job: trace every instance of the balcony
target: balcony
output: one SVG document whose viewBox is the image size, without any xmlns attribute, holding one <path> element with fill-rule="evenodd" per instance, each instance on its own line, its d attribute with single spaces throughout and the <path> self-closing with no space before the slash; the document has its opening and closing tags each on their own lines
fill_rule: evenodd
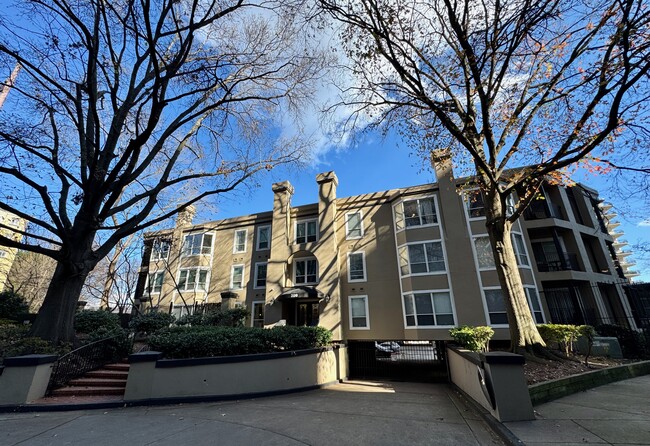
<svg viewBox="0 0 650 446">
<path fill-rule="evenodd" d="M 535 220 L 549 218 L 563 219 L 560 207 L 556 205 L 545 200 L 536 200 L 531 203 L 524 213 L 524 218 L 527 220 Z"/>
<path fill-rule="evenodd" d="M 543 272 L 548 272 L 567 271 L 571 270 L 576 271 L 581 271 L 577 259 L 577 255 L 573 253 L 561 252 L 553 254 L 546 253 L 541 259 L 537 258 L 536 260 L 538 271 Z"/>
</svg>

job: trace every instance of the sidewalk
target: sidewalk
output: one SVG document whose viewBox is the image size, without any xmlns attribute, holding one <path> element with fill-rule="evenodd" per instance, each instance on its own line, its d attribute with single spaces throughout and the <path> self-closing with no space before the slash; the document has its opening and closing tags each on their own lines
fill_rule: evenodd
<svg viewBox="0 0 650 446">
<path fill-rule="evenodd" d="M 225 402 L 62 412 L 0 414 L 0 445 L 181 445 L 190 444 L 195 446 L 207 444 L 244 445 L 476 445 L 482 446 L 503 444 L 472 409 L 448 385 L 382 382 L 356 382 L 352 381 L 313 391 L 257 399 Z"/>
<path fill-rule="evenodd" d="M 556 444 L 569 445 L 600 444 L 623 445 L 650 445 L 650 375 L 630 379 L 610 384 L 572 395 L 535 407 L 538 420 L 526 422 L 514 422 L 504 423 L 511 432 L 526 444 L 535 446 Z"/>
</svg>

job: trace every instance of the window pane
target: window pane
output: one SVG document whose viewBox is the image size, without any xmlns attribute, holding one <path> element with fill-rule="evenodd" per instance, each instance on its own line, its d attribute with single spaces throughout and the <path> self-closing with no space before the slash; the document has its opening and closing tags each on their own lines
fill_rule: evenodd
<svg viewBox="0 0 650 446">
<path fill-rule="evenodd" d="M 495 267 L 494 257 L 490 243 L 489 237 L 476 237 L 474 241 L 479 268 L 491 268 Z"/>
<path fill-rule="evenodd" d="M 507 318 L 507 314 L 505 313 L 491 313 L 489 314 L 490 318 L 490 323 L 494 325 L 503 324 L 508 324 Z"/>
<path fill-rule="evenodd" d="M 529 301 L 531 308 L 534 311 L 541 311 L 541 310 L 536 290 L 532 288 L 525 288 Z"/>
<path fill-rule="evenodd" d="M 434 316 L 432 315 L 422 315 L 418 314 L 417 317 L 417 322 L 419 326 L 430 326 L 435 325 Z"/>
<path fill-rule="evenodd" d="M 296 241 L 299 243 L 304 243 L 305 239 L 305 235 L 306 225 L 305 223 L 298 223 L 296 227 Z"/>
<path fill-rule="evenodd" d="M 179 280 L 178 287 L 180 290 L 184 290 L 186 285 L 187 279 L 187 270 L 181 270 L 179 276 Z"/>
<path fill-rule="evenodd" d="M 416 200 L 405 202 L 403 206 L 406 225 L 406 227 L 416 226 L 420 225 L 420 219 L 418 211 L 418 204 Z"/>
<path fill-rule="evenodd" d="M 415 326 L 415 316 L 411 315 L 406 317 L 407 326 Z"/>
<path fill-rule="evenodd" d="M 362 280 L 365 278 L 363 260 L 363 254 L 359 253 L 349 254 L 350 270 L 350 280 Z"/>
<path fill-rule="evenodd" d="M 467 202 L 469 217 L 472 218 L 481 217 L 485 216 L 485 212 L 483 198 L 481 192 L 477 190 L 468 192 L 467 197 Z"/>
<path fill-rule="evenodd" d="M 206 289 L 207 275 L 207 270 L 200 270 L 199 273 L 199 279 L 197 285 L 197 289 L 205 291 L 204 290 Z"/>
<path fill-rule="evenodd" d="M 354 318 L 352 320 L 352 326 L 355 327 L 362 328 L 367 327 L 367 324 L 365 316 L 364 317 Z"/>
<path fill-rule="evenodd" d="M 399 253 L 400 267 L 401 275 L 407 275 L 409 272 L 408 251 L 406 246 L 403 246 L 399 248 Z"/>
<path fill-rule="evenodd" d="M 436 315 L 437 323 L 439 325 L 455 325 L 454 319 L 452 314 L 446 314 L 444 315 Z"/>
<path fill-rule="evenodd" d="M 435 311 L 436 315 L 449 314 L 453 313 L 451 303 L 450 297 L 449 293 L 433 293 L 433 298 Z"/>
<path fill-rule="evenodd" d="M 351 313 L 353 318 L 360 317 L 364 317 L 364 319 L 366 315 L 365 308 L 365 298 L 350 298 L 351 309 Z"/>
<path fill-rule="evenodd" d="M 200 252 L 203 254 L 209 254 L 211 253 L 212 239 L 212 235 L 210 234 L 204 234 L 203 237 L 202 251 Z"/>
<path fill-rule="evenodd" d="M 438 242 L 433 243 L 425 243 L 426 252 L 428 263 L 428 268 L 429 272 L 436 271 L 445 271 L 444 259 L 442 249 L 442 244 Z"/>
<path fill-rule="evenodd" d="M 404 219 L 403 206 L 400 204 L 396 206 L 395 205 L 394 210 L 395 215 L 396 231 L 400 231 L 404 229 Z"/>
<path fill-rule="evenodd" d="M 257 265 L 256 286 L 259 287 L 263 287 L 266 285 L 267 265 L 268 264 L 259 264 Z"/>
<path fill-rule="evenodd" d="M 414 295 L 415 304 L 416 310 L 418 315 L 423 314 L 433 314 L 433 304 L 431 299 L 431 295 L 428 293 L 419 293 Z"/>
<path fill-rule="evenodd" d="M 504 299 L 502 291 L 499 288 L 494 290 L 485 290 L 485 294 L 487 306 L 489 312 L 505 312 L 506 308 Z"/>
<path fill-rule="evenodd" d="M 403 298 L 404 300 L 405 315 L 410 315 L 414 314 L 414 308 L 413 304 L 412 295 L 405 295 Z"/>
<path fill-rule="evenodd" d="M 420 273 L 427 272 L 427 267 L 424 248 L 424 245 L 408 245 L 409 255 L 409 260 L 411 273 Z"/>
<path fill-rule="evenodd" d="M 187 289 L 192 290 L 195 288 L 196 282 L 196 270 L 188 270 Z"/>
<path fill-rule="evenodd" d="M 317 262 L 314 258 L 314 260 L 308 260 L 307 263 L 307 274 L 310 275 L 316 275 L 317 273 Z"/>
<path fill-rule="evenodd" d="M 316 241 L 316 222 L 314 221 L 309 221 L 311 222 L 307 222 L 307 241 Z"/>
<path fill-rule="evenodd" d="M 304 276 L 305 274 L 305 261 L 297 261 L 296 264 L 296 275 L 299 276 Z"/>
<path fill-rule="evenodd" d="M 268 227 L 263 227 L 265 228 L 260 228 L 258 234 L 258 249 L 268 249 L 269 247 L 269 236 L 270 228 Z"/>
<path fill-rule="evenodd" d="M 525 247 L 523 239 L 520 234 L 512 233 L 512 242 L 515 252 L 517 259 L 518 264 L 521 265 L 529 266 L 529 262 L 528 258 L 525 253 Z"/>
<path fill-rule="evenodd" d="M 358 238 L 362 237 L 360 213 L 356 213 L 347 215 L 347 236 L 350 237 Z"/>
<path fill-rule="evenodd" d="M 422 224 L 432 224 L 437 222 L 437 218 L 435 212 L 434 198 L 423 199 L 419 200 L 420 208 L 420 213 Z"/>
</svg>

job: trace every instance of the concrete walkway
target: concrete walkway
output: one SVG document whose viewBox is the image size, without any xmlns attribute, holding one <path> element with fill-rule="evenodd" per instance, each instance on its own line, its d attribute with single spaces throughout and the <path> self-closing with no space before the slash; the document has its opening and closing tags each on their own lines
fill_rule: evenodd
<svg viewBox="0 0 650 446">
<path fill-rule="evenodd" d="M 572 395 L 535 407 L 538 420 L 526 422 L 513 422 L 505 423 L 506 427 L 525 444 L 538 446 L 555 444 L 570 445 L 599 444 L 624 445 L 650 445 L 650 375 L 630 379 L 610 384 Z"/>
<path fill-rule="evenodd" d="M 87 411 L 0 414 L 0 445 L 162 445 L 199 445 L 210 444 L 233 445 L 496 445 L 503 444 L 472 409 L 448 385 L 381 382 L 346 382 L 319 390 L 280 396 L 240 401 Z"/>
</svg>

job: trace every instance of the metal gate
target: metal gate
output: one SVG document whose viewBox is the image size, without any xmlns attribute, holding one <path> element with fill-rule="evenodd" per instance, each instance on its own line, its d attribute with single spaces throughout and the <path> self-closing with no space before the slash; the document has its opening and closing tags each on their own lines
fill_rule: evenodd
<svg viewBox="0 0 650 446">
<path fill-rule="evenodd" d="M 349 374 L 351 379 L 385 379 L 399 381 L 428 382 L 446 382 L 448 378 L 444 341 L 355 341 L 349 340 L 348 344 Z"/>
</svg>

